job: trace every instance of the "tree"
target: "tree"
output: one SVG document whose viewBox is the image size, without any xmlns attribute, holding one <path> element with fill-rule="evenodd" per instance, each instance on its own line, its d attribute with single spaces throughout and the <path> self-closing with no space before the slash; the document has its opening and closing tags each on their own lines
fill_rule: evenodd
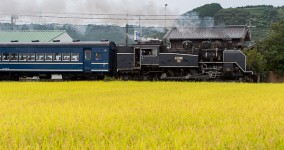
<svg viewBox="0 0 284 150">
<path fill-rule="evenodd" d="M 214 17 L 216 25 L 223 25 L 221 24 L 230 25 L 243 25 L 247 24 L 247 22 L 250 18 L 250 14 L 248 10 L 239 8 L 237 9 L 233 8 L 229 8 L 227 9 L 223 9 L 219 11 L 215 15 Z"/>
<path fill-rule="evenodd" d="M 199 16 L 202 17 L 214 17 L 214 16 L 219 10 L 223 9 L 221 5 L 217 3 L 213 3 L 209 4 L 206 4 L 200 7 L 194 9 L 191 11 L 198 12 Z"/>
<path fill-rule="evenodd" d="M 266 66 L 267 62 L 266 59 L 265 59 L 263 54 L 260 52 L 259 52 L 257 48 L 255 48 L 249 51 L 245 51 L 247 58 L 247 66 L 249 70 L 252 70 L 257 77 L 257 82 L 260 82 L 261 78 L 261 76 L 264 76 L 267 72 L 267 64 Z"/>
<path fill-rule="evenodd" d="M 271 25 L 271 30 L 270 35 L 263 43 L 263 52 L 268 64 L 268 68 L 272 71 L 273 71 L 278 75 L 283 75 L 284 73 L 284 19 L 280 21 Z"/>
</svg>

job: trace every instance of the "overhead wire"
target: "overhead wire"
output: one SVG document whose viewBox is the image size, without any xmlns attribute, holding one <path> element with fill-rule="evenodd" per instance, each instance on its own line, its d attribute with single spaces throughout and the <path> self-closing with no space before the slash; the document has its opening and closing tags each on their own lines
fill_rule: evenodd
<svg viewBox="0 0 284 150">
<path fill-rule="evenodd" d="M 123 16 L 123 18 L 110 17 L 85 17 L 69 16 L 61 16 L 45 15 L 18 15 L 16 16 L 23 17 L 34 17 L 39 18 L 37 17 L 48 18 L 65 19 L 81 19 L 94 20 L 98 19 L 103 20 L 149 20 L 165 20 L 165 18 L 133 18 L 124 18 L 126 16 Z M 211 20 L 213 19 L 207 18 L 186 18 L 189 16 L 178 16 L 181 18 L 166 18 L 166 20 L 198 20 Z M 0 14 L 2 16 L 10 16 L 10 14 Z M 148 14 L 147 16 L 149 16 Z"/>
</svg>

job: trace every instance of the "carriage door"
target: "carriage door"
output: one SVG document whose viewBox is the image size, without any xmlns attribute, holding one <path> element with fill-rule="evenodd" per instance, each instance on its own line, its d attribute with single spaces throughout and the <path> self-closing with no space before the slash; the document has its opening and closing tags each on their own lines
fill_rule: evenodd
<svg viewBox="0 0 284 150">
<path fill-rule="evenodd" d="M 91 49 L 84 49 L 84 72 L 91 72 L 91 56 L 92 58 L 91 53 Z"/>
</svg>

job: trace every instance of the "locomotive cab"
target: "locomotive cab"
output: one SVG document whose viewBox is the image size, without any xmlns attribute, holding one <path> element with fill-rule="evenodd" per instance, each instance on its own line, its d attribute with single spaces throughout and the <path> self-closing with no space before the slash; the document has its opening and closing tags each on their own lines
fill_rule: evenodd
<svg viewBox="0 0 284 150">
<path fill-rule="evenodd" d="M 141 65 L 144 66 L 158 65 L 159 63 L 159 55 L 158 57 L 159 50 L 159 46 L 142 46 L 140 47 L 141 57 Z"/>
<path fill-rule="evenodd" d="M 161 41 L 157 40 L 151 40 L 149 41 L 139 42 L 133 45 L 133 47 L 135 55 L 135 68 L 137 69 L 141 69 L 141 67 L 148 66 L 155 66 L 159 64 L 159 57 L 160 49 Z"/>
<path fill-rule="evenodd" d="M 146 41 L 142 42 L 140 41 L 135 44 L 131 46 L 118 46 L 117 61 L 117 69 L 119 77 L 125 79 L 149 79 L 152 73 L 154 72 L 158 72 L 159 66 L 159 56 L 161 44 L 161 41 L 151 40 L 153 41 Z"/>
</svg>

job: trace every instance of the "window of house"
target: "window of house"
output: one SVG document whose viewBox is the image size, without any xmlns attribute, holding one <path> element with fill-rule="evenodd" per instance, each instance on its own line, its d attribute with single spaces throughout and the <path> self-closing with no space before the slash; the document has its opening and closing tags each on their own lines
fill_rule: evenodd
<svg viewBox="0 0 284 150">
<path fill-rule="evenodd" d="M 167 49 L 173 48 L 172 47 L 171 42 L 169 41 L 167 41 L 166 44 Z"/>
<path fill-rule="evenodd" d="M 63 61 L 70 61 L 70 53 L 63 53 Z"/>
<path fill-rule="evenodd" d="M 54 61 L 61 61 L 61 53 L 54 53 L 53 55 Z"/>
<path fill-rule="evenodd" d="M 3 53 L 3 61 L 9 61 L 10 60 L 10 56 L 9 53 Z"/>
<path fill-rule="evenodd" d="M 37 53 L 36 56 L 36 61 L 43 61 L 44 59 L 44 53 Z"/>
<path fill-rule="evenodd" d="M 102 60 L 102 53 L 100 53 L 96 52 L 95 55 L 95 60 L 97 61 Z"/>
<path fill-rule="evenodd" d="M 25 53 L 19 53 L 19 60 L 22 61 L 26 61 L 27 59 L 27 54 Z"/>
<path fill-rule="evenodd" d="M 71 53 L 71 61 L 79 61 L 79 53 Z"/>
<path fill-rule="evenodd" d="M 52 53 L 46 53 L 45 56 L 45 61 L 52 61 L 52 57 L 53 57 Z"/>
<path fill-rule="evenodd" d="M 35 54 L 33 53 L 28 53 L 27 57 L 28 61 L 35 61 Z"/>
</svg>

